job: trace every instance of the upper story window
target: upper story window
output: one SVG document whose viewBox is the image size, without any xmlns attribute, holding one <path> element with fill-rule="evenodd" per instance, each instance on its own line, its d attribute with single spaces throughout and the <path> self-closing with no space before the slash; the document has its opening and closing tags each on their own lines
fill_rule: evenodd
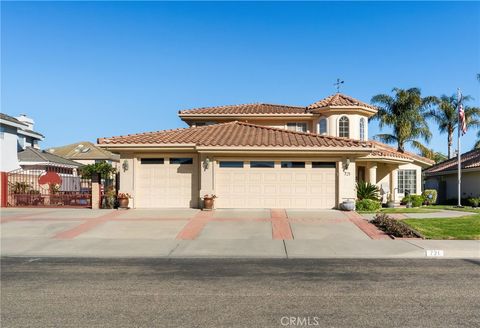
<svg viewBox="0 0 480 328">
<path fill-rule="evenodd" d="M 360 123 L 359 127 L 360 135 L 360 140 L 364 141 L 365 139 L 366 141 L 365 131 L 365 127 L 366 123 L 365 122 L 365 118 L 360 118 Z"/>
<path fill-rule="evenodd" d="M 287 129 L 291 131 L 302 132 L 307 132 L 307 123 L 300 123 L 296 122 L 298 123 L 287 123 Z"/>
<path fill-rule="evenodd" d="M 339 137 L 344 137 L 349 138 L 349 121 L 348 117 L 344 116 L 342 116 L 339 120 Z"/>
<path fill-rule="evenodd" d="M 327 119 L 325 118 L 321 118 L 319 122 L 319 134 L 322 135 L 326 135 L 327 133 Z"/>
</svg>

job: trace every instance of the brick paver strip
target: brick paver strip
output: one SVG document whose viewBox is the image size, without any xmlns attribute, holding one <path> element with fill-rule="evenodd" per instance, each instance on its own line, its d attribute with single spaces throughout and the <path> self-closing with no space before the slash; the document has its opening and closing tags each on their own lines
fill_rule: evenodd
<svg viewBox="0 0 480 328">
<path fill-rule="evenodd" d="M 50 214 L 55 212 L 57 211 L 49 211 L 45 212 L 29 214 L 22 214 L 6 215 L 8 216 L 3 215 L 0 219 L 0 223 L 5 223 L 13 221 L 27 220 L 38 219 L 34 217 L 36 217 Z"/>
<path fill-rule="evenodd" d="M 208 222 L 212 220 L 213 216 L 213 211 L 200 211 L 191 219 L 187 223 L 183 228 L 177 235 L 176 238 L 178 240 L 193 240 L 197 238 Z"/>
<path fill-rule="evenodd" d="M 88 219 L 83 223 L 72 228 L 58 233 L 53 237 L 56 239 L 72 239 L 76 237 L 85 232 L 89 231 L 97 226 L 118 216 L 122 214 L 122 211 L 118 210 L 117 211 L 113 211 L 101 216 L 93 218 Z"/>
<path fill-rule="evenodd" d="M 270 209 L 271 216 L 272 234 L 272 239 L 277 240 L 294 240 L 293 235 L 287 215 L 285 209 Z"/>
<path fill-rule="evenodd" d="M 391 239 L 389 235 L 380 230 L 374 225 L 370 223 L 359 214 L 356 212 L 345 212 L 351 222 L 354 224 L 361 230 L 369 237 L 372 239 L 376 240 L 387 239 Z"/>
</svg>

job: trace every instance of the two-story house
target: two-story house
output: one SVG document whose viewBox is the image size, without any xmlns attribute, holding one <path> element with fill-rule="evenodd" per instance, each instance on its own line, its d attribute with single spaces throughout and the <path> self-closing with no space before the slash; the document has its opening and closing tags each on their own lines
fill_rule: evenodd
<svg viewBox="0 0 480 328">
<path fill-rule="evenodd" d="M 0 113 L 0 150 L 1 156 L 0 171 L 5 172 L 11 171 L 20 168 L 17 153 L 31 147 L 39 150 L 39 142 L 43 140 L 44 136 L 34 130 L 34 120 L 24 115 L 22 115 L 16 118 L 2 113 Z"/>
<path fill-rule="evenodd" d="M 188 124 L 188 128 L 152 132 L 98 139 L 101 147 L 120 154 L 121 161 L 120 189 L 133 195 L 133 207 L 141 208 L 156 207 L 201 207 L 203 195 L 212 194 L 217 196 L 215 207 L 220 208 L 336 208 L 343 200 L 356 198 L 355 183 L 361 179 L 376 184 L 398 201 L 407 190 L 412 193 L 421 193 L 421 169 L 434 163 L 430 160 L 411 153 L 400 153 L 394 148 L 368 139 L 368 119 L 378 111 L 375 107 L 345 95 L 338 93 L 305 107 L 265 104 L 251 104 L 202 108 L 179 111 L 180 118 Z"/>
</svg>

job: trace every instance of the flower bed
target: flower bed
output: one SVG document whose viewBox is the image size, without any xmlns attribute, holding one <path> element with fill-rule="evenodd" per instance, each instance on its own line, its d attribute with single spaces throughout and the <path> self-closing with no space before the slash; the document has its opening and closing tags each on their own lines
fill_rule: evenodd
<svg viewBox="0 0 480 328">
<path fill-rule="evenodd" d="M 374 224 L 376 226 L 381 230 L 390 235 L 394 237 L 401 238 L 424 238 L 421 234 L 412 229 L 407 225 L 402 222 L 397 220 L 390 217 L 384 213 L 378 213 L 370 223 Z"/>
</svg>

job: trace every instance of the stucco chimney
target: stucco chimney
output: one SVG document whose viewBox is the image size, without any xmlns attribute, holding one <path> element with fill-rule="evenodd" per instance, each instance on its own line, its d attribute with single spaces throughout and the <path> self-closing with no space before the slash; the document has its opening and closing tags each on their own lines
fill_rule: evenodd
<svg viewBox="0 0 480 328">
<path fill-rule="evenodd" d="M 34 125 L 34 120 L 26 115 L 27 114 L 21 114 L 20 116 L 16 117 L 18 120 L 28 125 L 28 129 L 33 131 Z"/>
</svg>

